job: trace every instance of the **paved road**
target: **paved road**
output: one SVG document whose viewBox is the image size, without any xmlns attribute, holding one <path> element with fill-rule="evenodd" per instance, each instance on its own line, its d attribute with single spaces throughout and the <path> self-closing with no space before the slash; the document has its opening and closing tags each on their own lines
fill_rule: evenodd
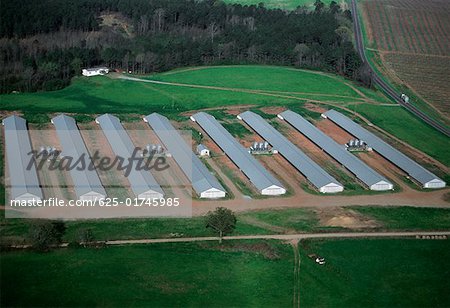
<svg viewBox="0 0 450 308">
<path fill-rule="evenodd" d="M 315 233 L 307 234 L 303 233 L 299 234 L 281 234 L 259 235 L 226 236 L 225 235 L 224 240 L 244 240 L 261 239 L 292 240 L 297 240 L 319 238 L 369 238 L 392 237 L 394 238 L 399 237 L 409 237 L 424 236 L 441 235 L 450 236 L 450 231 L 442 231 L 440 232 L 373 232 L 369 233 L 365 232 L 328 233 Z M 150 239 L 128 240 L 114 240 L 105 242 L 108 245 L 144 244 L 159 243 L 195 242 L 202 241 L 218 241 L 218 237 L 188 237 L 186 238 L 172 238 Z"/>
<path fill-rule="evenodd" d="M 370 68 L 373 81 L 376 84 L 390 97 L 396 102 L 421 119 L 428 124 L 444 134 L 450 137 L 450 131 L 448 127 L 435 120 L 424 113 L 412 105 L 403 101 L 400 97 L 401 93 L 399 93 L 382 79 L 378 74 L 372 67 L 367 59 L 363 42 L 363 38 L 362 31 L 358 15 L 356 0 L 352 0 L 352 13 L 354 24 L 354 28 L 356 44 L 357 49 L 360 56 L 362 60 L 368 64 Z"/>
</svg>

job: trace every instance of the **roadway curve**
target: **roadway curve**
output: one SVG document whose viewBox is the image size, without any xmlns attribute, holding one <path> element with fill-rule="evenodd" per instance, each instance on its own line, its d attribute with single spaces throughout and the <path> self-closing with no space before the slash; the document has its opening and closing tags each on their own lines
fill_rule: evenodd
<svg viewBox="0 0 450 308">
<path fill-rule="evenodd" d="M 373 68 L 367 58 L 365 51 L 363 40 L 362 30 L 359 19 L 358 14 L 356 0 L 352 0 L 352 13 L 354 26 L 355 38 L 357 50 L 361 58 L 364 62 L 368 64 L 372 78 L 373 82 L 379 86 L 389 97 L 413 114 L 421 119 L 428 124 L 433 127 L 447 136 L 450 136 L 450 130 L 444 125 L 430 117 L 421 111 L 416 107 L 410 104 L 403 101 L 400 96 L 402 96 L 396 90 L 383 80 Z"/>
</svg>

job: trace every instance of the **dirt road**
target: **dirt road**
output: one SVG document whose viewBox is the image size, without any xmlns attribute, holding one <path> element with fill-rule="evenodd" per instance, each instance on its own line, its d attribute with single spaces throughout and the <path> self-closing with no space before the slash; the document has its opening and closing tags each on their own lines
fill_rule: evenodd
<svg viewBox="0 0 450 308">
<path fill-rule="evenodd" d="M 450 231 L 443 231 L 439 232 L 377 232 L 367 233 L 362 232 L 322 233 L 312 233 L 308 234 L 304 233 L 298 234 L 282 234 L 260 235 L 251 235 L 229 236 L 222 237 L 225 240 L 242 240 L 265 239 L 283 240 L 287 241 L 307 239 L 328 238 L 370 238 L 391 237 L 395 238 L 400 237 L 432 236 L 438 235 L 441 236 L 450 236 Z M 105 242 L 108 245 L 146 244 L 159 243 L 195 242 L 206 241 L 218 241 L 219 237 L 190 237 L 188 238 L 173 238 L 151 239 L 129 240 L 115 240 Z"/>
<path fill-rule="evenodd" d="M 357 205 L 362 206 L 366 205 L 393 206 L 437 207 L 446 208 L 450 208 L 450 204 L 444 200 L 445 193 L 448 193 L 449 189 L 434 191 L 416 191 L 411 189 L 408 191 L 404 191 L 400 193 L 392 194 L 356 195 L 352 196 L 338 195 L 316 195 L 307 193 L 303 193 L 300 199 L 298 196 L 286 197 L 279 197 L 267 199 L 224 200 L 193 202 L 193 215 L 198 216 L 202 215 L 218 207 L 225 207 L 237 212 L 245 211 L 278 208 L 303 208 L 307 207 L 326 208 L 341 206 Z"/>
</svg>

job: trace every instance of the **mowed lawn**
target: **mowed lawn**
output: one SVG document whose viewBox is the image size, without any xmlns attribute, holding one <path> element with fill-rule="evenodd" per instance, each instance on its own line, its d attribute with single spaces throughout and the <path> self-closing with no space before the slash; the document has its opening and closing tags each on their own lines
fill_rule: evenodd
<svg viewBox="0 0 450 308">
<path fill-rule="evenodd" d="M 450 257 L 449 240 L 382 239 L 361 240 L 345 239 L 346 240 L 304 241 L 300 248 L 301 261 L 300 276 L 300 307 L 448 307 L 450 303 L 449 281 L 450 273 L 450 265 L 447 261 Z M 318 254 L 326 259 L 326 265 L 319 266 L 306 256 L 313 253 Z"/>
<path fill-rule="evenodd" d="M 271 91 L 290 92 L 297 92 L 317 94 L 342 95 L 357 98 L 357 99 L 362 97 L 350 87 L 344 83 L 348 82 L 344 78 L 334 75 L 313 71 L 294 69 L 285 67 L 267 66 L 217 66 L 213 67 L 203 67 L 175 70 L 170 72 L 152 76 L 150 78 L 164 81 L 191 84 L 246 89 Z"/>
<path fill-rule="evenodd" d="M 141 246 L 110 247 L 103 249 L 63 249 L 48 253 L 19 252 L 1 253 L 1 306 L 104 306 L 127 307 L 132 306 L 175 307 L 221 307 L 225 306 L 280 307 L 287 307 L 291 305 L 292 297 L 292 248 L 288 245 L 272 242 L 238 242 L 234 246 L 230 243 L 219 249 L 216 243 L 197 244 L 193 243 L 160 244 Z"/>
</svg>

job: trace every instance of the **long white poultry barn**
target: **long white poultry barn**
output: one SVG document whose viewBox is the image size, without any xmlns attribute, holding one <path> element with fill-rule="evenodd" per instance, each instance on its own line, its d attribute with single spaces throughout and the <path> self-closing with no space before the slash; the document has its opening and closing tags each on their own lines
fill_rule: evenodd
<svg viewBox="0 0 450 308">
<path fill-rule="evenodd" d="M 273 176 L 253 157 L 247 151 L 214 117 L 204 112 L 200 112 L 191 116 L 191 120 L 198 123 L 202 128 L 216 143 L 236 165 L 250 180 L 262 195 L 281 195 L 286 193 L 286 190 L 278 180 Z"/>
<path fill-rule="evenodd" d="M 62 155 L 72 157 L 73 161 L 77 161 L 80 157 L 85 157 L 87 166 L 81 170 L 78 168 L 73 168 L 69 171 L 73 182 L 76 195 L 79 200 L 84 200 L 99 201 L 105 199 L 106 195 L 106 192 L 101 182 L 96 170 L 92 170 L 87 167 L 91 162 L 91 158 L 76 124 L 76 121 L 71 117 L 63 114 L 52 118 L 51 122 L 55 126 L 60 143 L 62 147 Z"/>
<path fill-rule="evenodd" d="M 378 191 L 390 190 L 393 189 L 393 184 L 344 148 L 344 147 L 336 142 L 305 119 L 300 115 L 294 112 L 288 110 L 277 115 L 280 119 L 284 120 L 326 152 L 337 161 L 345 167 L 351 172 L 371 190 Z"/>
<path fill-rule="evenodd" d="M 382 156 L 400 168 L 419 183 L 425 188 L 442 188 L 446 186 L 446 183 L 441 179 L 402 153 L 397 150 L 372 133 L 363 128 L 344 115 L 334 110 L 330 110 L 322 114 L 322 117 L 329 119 L 352 135 L 361 140 L 362 140 Z"/>
<path fill-rule="evenodd" d="M 194 190 L 200 198 L 222 198 L 226 196 L 226 191 L 214 176 L 209 171 L 206 167 L 194 153 L 191 148 L 173 126 L 167 118 L 157 113 L 153 113 L 143 118 L 148 123 L 169 152 L 175 160 L 180 168 L 190 181 Z"/>
<path fill-rule="evenodd" d="M 343 191 L 344 187 L 336 179 L 331 176 L 296 146 L 260 116 L 250 111 L 247 111 L 238 115 L 238 118 L 241 119 L 251 127 L 255 131 L 285 158 L 317 188 L 321 193 L 334 193 Z"/>
<path fill-rule="evenodd" d="M 131 139 L 125 130 L 117 117 L 109 114 L 105 114 L 96 118 L 96 122 L 101 126 L 103 132 L 116 156 L 126 159 L 132 157 L 135 147 Z M 164 193 L 160 186 L 156 181 L 150 171 L 138 170 L 133 165 L 127 178 L 130 184 L 131 189 L 137 198 L 142 199 L 158 199 L 164 197 Z"/>
<path fill-rule="evenodd" d="M 42 200 L 43 196 L 42 190 L 40 186 L 35 165 L 28 169 L 27 167 L 30 161 L 31 144 L 26 124 L 26 120 L 18 116 L 14 115 L 8 117 L 3 120 L 6 158 L 9 176 L 9 183 L 11 187 L 9 198 L 12 200 L 29 202 Z"/>
</svg>

